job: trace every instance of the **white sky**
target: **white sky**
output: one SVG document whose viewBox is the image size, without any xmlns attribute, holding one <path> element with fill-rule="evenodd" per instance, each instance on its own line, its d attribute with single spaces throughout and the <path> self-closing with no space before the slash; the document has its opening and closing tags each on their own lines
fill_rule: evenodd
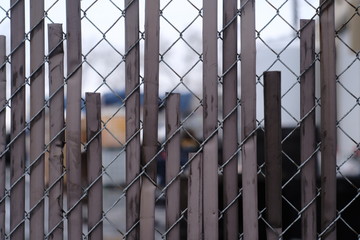
<svg viewBox="0 0 360 240">
<path fill-rule="evenodd" d="M 102 34 L 91 24 L 95 24 L 97 28 L 105 33 L 121 15 L 121 11 L 108 0 L 81 0 L 82 9 L 86 11 L 86 17 L 82 21 L 83 43 L 83 53 L 86 54 L 102 39 Z M 198 15 L 198 11 L 185 0 L 174 0 L 169 4 L 168 0 L 160 0 L 162 10 L 167 5 L 163 12 L 164 18 L 160 19 L 161 29 L 160 35 L 161 39 L 160 52 L 162 53 L 180 36 L 164 19 L 165 18 L 171 22 L 178 30 L 182 31 Z M 84 91 L 94 91 L 103 81 L 102 77 L 107 76 L 118 64 L 121 58 L 112 48 L 107 42 L 103 41 L 86 57 L 90 64 L 92 64 L 101 75 L 100 76 L 84 64 L 84 77 L 87 81 L 84 85 Z M 181 76 L 185 74 L 198 59 L 196 55 L 183 41 L 179 41 L 164 57 L 165 61 Z M 267 41 L 283 39 L 292 34 L 291 28 L 287 26 L 285 22 L 278 17 L 276 17 L 271 24 L 261 31 L 261 37 Z M 45 8 L 48 12 L 49 20 L 45 22 L 50 24 L 50 20 L 56 23 L 63 23 L 65 29 L 65 0 L 45 0 Z M 276 10 L 265 1 L 256 1 L 256 24 L 257 30 L 263 29 L 270 19 L 276 15 Z M 116 25 L 106 33 L 106 38 L 119 52 L 124 53 L 124 18 L 120 18 Z M 201 50 L 201 33 L 202 19 L 198 18 L 184 33 L 184 37 L 200 54 Z M 163 80 L 161 86 L 160 92 L 168 91 L 179 81 L 178 77 L 165 65 L 161 64 L 161 78 L 170 80 Z M 273 6 L 277 8 L 283 5 L 279 11 L 280 15 L 284 18 L 291 24 L 293 24 L 293 4 L 295 0 L 289 1 L 276 0 L 270 1 Z M 124 84 L 119 83 L 124 76 L 122 63 L 107 79 L 110 84 L 114 82 L 117 83 L 112 88 L 122 89 Z M 298 1 L 298 18 L 310 18 L 315 14 L 315 10 L 303 1 Z M 0 33 L 9 36 L 9 18 L 0 23 Z M 202 66 L 198 66 L 188 75 L 188 79 L 199 78 L 199 73 Z M 200 9 L 202 5 L 202 0 L 191 1 L 194 6 Z M 9 9 L 9 1 L 3 1 L 0 5 L 3 9 Z M 124 1 L 119 1 L 113 0 L 121 10 L 124 8 Z M 140 30 L 144 31 L 144 15 L 141 13 L 141 21 Z M 145 1 L 141 1 L 140 12 L 144 13 L 144 5 Z M 29 0 L 25 0 L 27 16 L 28 16 Z M 0 9 L 0 19 L 3 19 L 5 12 Z M 219 14 L 221 11 L 222 6 L 222 1 L 219 1 Z M 100 88 L 100 92 L 108 91 L 108 88 Z M 316 5 L 318 1 L 307 1 L 312 4 Z M 219 31 L 221 28 L 221 17 L 219 17 Z M 29 24 L 27 21 L 26 27 L 29 31 Z M 189 85 L 195 80 L 188 80 Z M 91 84 L 88 79 L 92 79 Z"/>
<path fill-rule="evenodd" d="M 115 6 L 108 0 L 81 0 L 82 11 L 86 11 L 86 17 L 82 21 L 83 54 L 87 54 L 87 61 L 95 68 L 97 73 L 87 64 L 83 64 L 83 93 L 88 91 L 109 92 L 109 87 L 115 90 L 124 90 L 124 64 L 119 64 L 122 58 L 116 51 L 124 53 L 124 20 L 119 9 L 124 9 L 124 0 L 111 0 L 119 6 Z M 199 10 L 202 5 L 203 0 L 192 0 L 193 6 L 186 0 L 174 0 L 167 6 L 170 0 L 160 0 L 164 18 L 160 19 L 161 28 L 160 33 L 161 43 L 159 48 L 162 55 L 180 35 L 165 19 L 169 20 L 178 30 L 183 31 L 191 21 L 197 18 L 191 26 L 184 32 L 183 37 L 197 52 L 201 54 L 201 36 L 202 18 L 197 17 Z M 278 13 L 290 24 L 294 24 L 293 9 L 295 0 L 274 0 L 270 1 L 258 0 L 256 4 L 256 28 L 260 33 L 260 37 L 275 50 L 279 51 L 294 37 L 294 33 L 280 17 L 276 15 L 276 11 L 268 2 L 277 8 L 282 6 Z M 165 63 L 160 63 L 160 94 L 173 89 L 179 82 L 179 76 L 183 76 L 199 59 L 198 55 L 186 45 L 184 41 L 179 41 L 164 56 Z M 65 0 L 46 0 L 45 5 L 48 15 L 47 24 L 52 22 L 61 23 L 66 27 L 65 8 Z M 261 41 L 257 41 L 258 55 L 258 67 L 257 71 L 259 75 L 270 66 L 276 57 Z M 199 96 L 201 95 L 202 66 L 199 62 L 191 72 L 186 75 L 183 80 L 186 85 Z M 310 0 L 306 2 L 302 0 L 297 0 L 298 19 L 311 18 L 315 15 L 319 0 Z M 9 1 L 2 0 L 0 4 L 0 34 L 8 36 L 8 52 L 10 52 L 9 42 L 10 30 L 10 21 L 6 16 L 6 12 L 9 8 Z M 299 119 L 297 98 L 298 94 L 298 87 L 294 87 L 284 99 L 283 104 L 295 118 Z M 298 59 L 290 57 L 298 51 L 298 39 L 284 52 L 283 56 L 290 56 L 289 64 L 295 74 L 299 74 L 298 65 Z M 286 70 L 282 74 L 289 85 L 283 84 L 283 92 L 296 81 L 296 75 Z M 145 1 L 140 1 L 140 30 L 144 32 L 144 21 Z M 258 119 L 262 114 L 262 93 L 261 86 L 258 90 Z M 284 113 L 283 121 L 293 125 L 294 121 L 288 114 Z M 26 8 L 26 17 L 28 18 L 30 0 L 25 0 Z M 277 64 L 271 70 L 284 70 L 284 66 Z M 178 87 L 177 92 L 186 92 L 186 88 Z M 108 85 L 97 88 L 102 85 L 104 76 Z M 220 31 L 222 23 L 219 16 L 218 28 Z M 222 7 L 222 1 L 219 0 L 219 14 Z M 26 31 L 29 31 L 29 22 L 26 22 Z M 101 40 L 106 31 L 106 41 Z M 143 52 L 143 40 L 140 46 Z M 274 20 L 268 25 L 267 24 L 275 16 Z M 219 50 L 222 44 L 219 40 Z M 25 46 L 29 49 L 28 41 Z M 115 51 L 108 43 L 115 47 Z M 110 29 L 109 28 L 117 21 L 115 25 Z M 358 133 L 355 138 L 360 138 Z M 175 72 L 171 71 L 169 65 Z"/>
</svg>

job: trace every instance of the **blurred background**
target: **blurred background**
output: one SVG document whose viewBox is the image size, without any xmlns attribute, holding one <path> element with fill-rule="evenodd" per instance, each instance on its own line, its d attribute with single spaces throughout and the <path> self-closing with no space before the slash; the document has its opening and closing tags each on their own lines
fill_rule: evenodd
<svg viewBox="0 0 360 240">
<path fill-rule="evenodd" d="M 124 189 L 125 183 L 125 108 L 124 104 L 125 92 L 125 27 L 124 23 L 125 11 L 124 1 L 110 0 L 81 0 L 83 90 L 82 94 L 84 98 L 86 92 L 100 92 L 102 97 L 103 144 L 104 194 L 105 232 L 108 239 L 121 237 L 125 231 Z M 181 92 L 181 108 L 183 145 L 195 149 L 201 143 L 202 135 L 202 0 L 160 0 L 160 31 L 159 122 L 158 131 L 160 148 L 165 138 L 165 115 L 163 109 L 163 102 L 169 92 Z M 274 0 L 272 1 L 256 1 L 256 25 L 257 69 L 257 121 L 259 126 L 263 125 L 264 112 L 263 105 L 263 71 L 281 71 L 282 81 L 282 127 L 292 130 L 300 125 L 300 107 L 299 19 L 314 19 L 318 25 L 319 0 Z M 360 131 L 359 119 L 360 115 L 360 68 L 359 64 L 360 32 L 359 0 L 337 0 L 335 10 L 337 61 L 337 101 L 338 117 L 337 128 L 338 140 L 337 159 L 339 176 L 360 176 L 360 151 L 359 153 Z M 45 0 L 45 24 L 61 22 L 66 33 L 65 0 Z M 144 24 L 145 1 L 140 1 L 140 52 L 141 56 L 140 75 L 140 90 L 143 98 L 144 36 Z M 0 34 L 10 36 L 10 1 L 1 1 L 0 6 Z M 218 72 L 219 102 L 222 94 L 222 34 L 223 24 L 222 17 L 218 17 L 218 45 L 219 67 Z M 157 213 L 157 235 L 160 239 L 164 229 L 164 206 L 158 200 Z M 317 76 L 317 95 L 318 104 L 316 108 L 318 125 L 320 120 L 320 107 L 319 76 Z M 29 0 L 25 0 L 26 19 L 29 19 Z M 26 95 L 29 100 L 30 82 L 27 78 Z M 241 71 L 240 67 L 241 53 L 238 51 L 238 76 Z M 222 1 L 218 1 L 218 16 L 222 11 Z M 162 175 L 159 170 L 159 191 L 161 192 Z M 238 3 L 238 15 L 234 16 L 240 22 L 240 3 Z M 30 41 L 26 39 L 26 52 L 30 51 Z M 26 21 L 26 32 L 30 33 L 30 22 Z M 6 52 L 10 53 L 10 41 L 8 37 Z M 27 106 L 27 122 L 30 118 L 29 106 Z M 46 80 L 46 95 L 48 99 L 48 80 Z M 10 123 L 10 111 L 7 109 L 7 119 Z M 26 77 L 30 76 L 29 66 L 26 70 Z M 45 69 L 48 74 L 48 63 L 45 61 Z M 319 68 L 319 54 L 315 65 Z M 85 143 L 85 128 L 83 132 L 83 143 Z M 239 172 L 241 172 L 241 161 L 239 161 Z M 10 93 L 10 81 L 8 81 L 8 90 Z M 49 53 L 46 45 L 45 54 Z M 31 62 L 27 56 L 26 63 Z M 65 53 L 67 43 L 65 39 Z M 47 27 L 44 34 L 47 36 Z M 219 113 L 220 123 L 222 117 Z M 219 133 L 221 139 L 221 129 Z"/>
</svg>

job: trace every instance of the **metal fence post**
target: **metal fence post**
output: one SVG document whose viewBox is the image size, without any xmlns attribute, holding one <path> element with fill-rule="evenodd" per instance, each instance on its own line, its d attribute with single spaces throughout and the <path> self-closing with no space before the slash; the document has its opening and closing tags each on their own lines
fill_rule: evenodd
<svg viewBox="0 0 360 240">
<path fill-rule="evenodd" d="M 223 164 L 227 164 L 224 166 L 223 179 L 223 190 L 224 188 L 223 205 L 224 208 L 229 207 L 224 213 L 224 239 L 234 239 L 238 238 L 238 202 L 236 199 L 239 191 L 238 184 L 238 156 L 237 152 L 238 146 L 238 135 L 237 92 L 237 24 L 237 1 L 224 1 L 223 6 L 224 10 L 223 19 L 223 70 L 224 74 L 223 79 L 223 148 Z"/>
<path fill-rule="evenodd" d="M 242 165 L 243 211 L 243 215 L 246 216 L 246 221 L 243 221 L 244 237 L 245 240 L 258 240 L 258 200 L 257 177 L 257 158 L 256 113 L 256 54 L 255 31 L 255 0 L 241 0 L 241 54 L 242 58 L 241 63 L 241 141 L 247 140 L 243 144 L 241 153 Z"/>
<path fill-rule="evenodd" d="M 49 220 L 48 231 L 53 240 L 59 240 L 63 239 L 63 187 L 63 181 L 64 163 L 63 150 L 65 138 L 64 129 L 64 62 L 63 39 L 63 32 L 61 24 L 49 24 L 48 27 L 49 55 L 49 93 L 50 97 L 49 102 L 49 127 L 50 142 L 49 151 Z"/>
<path fill-rule="evenodd" d="M 81 50 L 81 30 L 80 7 L 80 0 L 66 0 L 67 43 L 67 93 L 66 116 L 66 157 L 67 179 L 67 197 L 68 219 L 68 240 L 77 240 L 82 238 L 82 203 L 79 201 L 82 195 L 81 174 L 81 139 L 80 135 L 81 131 L 81 96 L 82 74 L 81 61 L 82 63 Z"/>
<path fill-rule="evenodd" d="M 0 127 L 1 131 L 0 136 L 0 155 L 2 155 L 0 158 L 0 239 L 5 239 L 5 223 L 6 219 L 5 210 L 6 212 L 5 205 L 6 196 L 5 194 L 6 188 L 5 190 L 6 182 L 6 152 L 7 144 L 6 137 L 7 133 L 6 126 L 6 70 L 6 37 L 0 34 Z"/>
<path fill-rule="evenodd" d="M 24 176 L 25 170 L 25 157 L 26 153 L 25 146 L 25 43 L 24 39 L 25 29 L 25 13 L 24 0 L 11 0 L 11 68 L 11 122 L 11 137 L 12 143 L 10 147 L 11 160 L 11 174 L 10 178 L 11 190 L 11 197 L 10 210 L 11 214 L 10 223 L 11 239 L 17 240 L 24 239 L 25 235 L 25 180 Z"/>
<path fill-rule="evenodd" d="M 45 137 L 45 112 L 44 108 L 45 92 L 45 81 L 44 54 L 45 49 L 44 42 L 44 0 L 34 0 L 30 2 L 30 26 L 31 30 L 30 49 L 30 79 L 31 83 L 30 88 L 30 116 L 31 120 L 30 143 L 30 162 L 31 166 L 30 171 L 30 227 L 30 239 L 42 239 L 44 236 L 44 201 L 43 197 L 45 192 L 45 181 L 44 177 L 45 171 L 44 155 Z"/>
<path fill-rule="evenodd" d="M 301 124 L 300 128 L 301 154 L 301 164 L 303 164 L 301 171 L 301 207 L 302 209 L 306 208 L 302 215 L 302 225 L 301 227 L 303 239 L 311 239 L 315 240 L 317 236 L 316 221 L 316 161 L 316 157 L 314 156 L 316 143 L 315 107 L 315 24 L 315 20 L 300 20 L 300 29 L 301 33 L 300 40 L 300 71 L 301 75 L 300 84 L 300 88 Z"/>
<path fill-rule="evenodd" d="M 103 224 L 102 220 L 103 208 L 102 174 L 102 158 L 101 127 L 101 104 L 100 93 L 86 93 L 86 118 L 87 140 L 87 167 L 88 183 L 89 187 L 88 192 L 88 231 L 89 229 L 88 238 L 90 240 L 103 240 Z"/>
<path fill-rule="evenodd" d="M 218 169 L 218 136 L 217 132 L 218 120 L 218 98 L 217 57 L 218 57 L 217 50 L 217 41 L 218 37 L 217 28 L 217 0 L 209 0 L 207 1 L 203 1 L 203 137 L 208 141 L 204 144 L 203 153 L 203 223 L 204 227 L 203 231 L 205 240 L 218 239 L 219 235 L 218 226 Z"/>
<path fill-rule="evenodd" d="M 180 218 L 180 178 L 176 178 L 178 173 L 180 170 L 180 131 L 178 130 L 180 126 L 180 94 L 176 93 L 172 93 L 168 95 L 166 102 L 166 137 L 167 141 L 166 148 L 166 183 L 167 187 L 166 194 L 166 228 L 167 230 L 171 228 L 166 237 L 169 239 L 180 239 L 180 223 L 176 221 Z M 172 181 L 171 185 L 167 185 Z"/>
<path fill-rule="evenodd" d="M 336 224 L 335 220 L 336 216 L 336 161 L 336 116 L 336 66 L 335 43 L 334 3 L 334 1 L 320 0 L 320 53 L 321 51 L 320 70 L 321 100 L 321 180 L 321 230 L 322 239 L 327 240 L 331 240 L 336 239 Z"/>
<path fill-rule="evenodd" d="M 264 89 L 265 133 L 265 163 L 266 171 L 265 194 L 267 217 L 268 225 L 266 231 L 268 240 L 275 240 L 279 239 L 282 232 L 282 163 L 281 140 L 281 73 L 277 71 L 272 72 L 264 72 Z"/>
</svg>

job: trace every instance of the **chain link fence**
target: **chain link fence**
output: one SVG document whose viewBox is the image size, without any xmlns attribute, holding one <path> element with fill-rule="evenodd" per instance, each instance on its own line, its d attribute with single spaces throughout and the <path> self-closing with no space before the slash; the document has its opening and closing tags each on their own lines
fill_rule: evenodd
<svg viewBox="0 0 360 240">
<path fill-rule="evenodd" d="M 320 133 L 320 115 L 322 104 L 320 96 L 320 66 L 321 58 L 319 32 L 320 2 L 311 0 L 281 1 L 257 1 L 255 5 L 256 80 L 256 125 L 249 136 L 241 137 L 241 108 L 243 104 L 240 74 L 245 70 L 241 68 L 241 62 L 246 60 L 240 50 L 247 43 L 241 42 L 240 23 L 243 17 L 243 8 L 249 1 L 241 1 L 231 15 L 224 15 L 223 1 L 218 1 L 217 34 L 217 92 L 220 99 L 215 130 L 204 137 L 204 106 L 206 102 L 203 90 L 204 44 L 204 11 L 203 0 L 161 0 L 159 10 L 159 68 L 157 142 L 156 153 L 149 161 L 142 159 L 136 178 L 130 181 L 126 177 L 127 148 L 132 140 L 138 137 L 144 142 L 143 129 L 146 116 L 144 110 L 146 98 L 144 77 L 146 69 L 146 10 L 145 1 L 81 0 L 81 61 L 77 69 L 82 67 L 81 112 L 81 138 L 82 164 L 86 170 L 86 152 L 93 138 L 88 142 L 86 137 L 85 92 L 101 93 L 102 167 L 101 171 L 103 203 L 100 221 L 91 228 L 87 227 L 87 196 L 92 184 L 84 183 L 80 197 L 83 222 L 82 239 L 91 239 L 91 234 L 98 225 L 103 224 L 103 239 L 133 239 L 133 231 L 141 227 L 140 216 L 132 223 L 127 222 L 130 211 L 126 199 L 133 186 L 149 178 L 156 187 L 154 219 L 155 239 L 171 239 L 170 233 L 178 227 L 182 238 L 186 237 L 189 216 L 188 201 L 188 178 L 196 170 L 190 170 L 191 164 L 195 163 L 214 134 L 219 139 L 217 144 L 219 185 L 218 223 L 220 227 L 219 236 L 224 236 L 229 221 L 227 216 L 235 204 L 239 206 L 239 228 L 236 234 L 239 239 L 244 238 L 242 209 L 243 195 L 241 177 L 243 173 L 242 152 L 246 139 L 257 134 L 257 173 L 259 201 L 258 217 L 260 239 L 265 239 L 266 229 L 271 227 L 267 219 L 264 192 L 266 177 L 266 166 L 264 158 L 264 71 L 281 71 L 282 179 L 282 226 L 279 233 L 283 239 L 301 239 L 301 217 L 312 202 L 317 202 L 318 222 L 320 218 L 321 135 L 318 134 L 315 150 L 317 183 L 315 196 L 308 206 L 301 207 L 300 174 L 305 165 L 300 162 L 300 127 L 303 120 L 300 114 L 300 80 L 304 73 L 300 69 L 300 19 L 311 19 L 316 21 L 315 57 L 311 67 L 315 66 L 316 72 L 315 104 L 312 110 L 316 116 L 316 133 Z M 31 219 L 38 217 L 38 207 L 50 208 L 50 191 L 57 187 L 56 183 L 63 182 L 62 190 L 67 188 L 67 177 L 66 158 L 60 176 L 53 184 L 49 172 L 49 158 L 51 145 L 66 133 L 66 123 L 56 135 L 51 135 L 48 130 L 51 126 L 49 105 L 63 86 L 65 95 L 68 99 L 68 80 L 76 70 L 69 71 L 65 60 L 63 83 L 54 94 L 51 90 L 49 76 L 52 72 L 51 61 L 52 52 L 48 44 L 48 24 L 63 23 L 63 32 L 59 39 L 58 46 L 64 44 L 65 59 L 69 53 L 67 28 L 65 0 L 54 0 L 44 1 L 44 11 L 38 19 L 31 18 L 32 2 L 19 0 L 0 3 L 0 33 L 6 37 L 6 54 L 1 69 L 1 88 L 6 89 L 6 94 L 1 96 L 2 137 L 7 140 L 0 143 L 2 178 L 5 188 L 1 189 L 0 216 L 4 228 L 0 229 L 1 239 L 16 239 L 23 230 L 27 239 L 33 233 Z M 359 97 L 359 44 L 360 32 L 357 28 L 360 18 L 358 10 L 360 2 L 356 0 L 335 2 L 336 86 L 337 97 L 336 102 L 337 111 L 336 130 L 337 138 L 336 161 L 337 196 L 336 217 L 328 226 L 337 225 L 337 235 L 345 239 L 359 239 L 360 229 L 355 213 L 359 202 L 360 163 L 359 158 L 360 129 L 357 123 L 360 116 Z M 68 232 L 69 215 L 75 208 L 69 207 L 64 193 L 61 205 L 61 216 L 54 228 L 47 220 L 51 212 L 44 210 L 45 225 L 40 238 L 51 239 L 58 228 Z M 126 106 L 133 93 L 139 91 L 139 128 L 130 138 L 126 134 Z M 179 126 L 172 134 L 167 133 L 167 102 L 172 93 L 180 93 Z M 130 93 L 125 90 L 128 77 L 126 61 L 130 61 L 129 55 L 137 46 L 139 57 L 139 83 Z M 173 223 L 167 223 L 166 211 L 168 192 L 175 183 L 180 185 L 180 211 Z M 229 143 L 224 140 L 225 133 L 224 124 L 233 112 L 237 114 L 235 151 L 224 158 L 223 152 Z M 135 3 L 139 4 L 139 27 L 136 42 L 126 43 L 126 17 L 130 19 L 129 10 Z M 169 180 L 166 176 L 168 145 L 175 140 L 180 144 L 178 172 Z M 230 109 L 226 109 L 223 87 L 232 71 L 235 71 L 237 97 Z M 10 38 L 11 21 L 16 22 L 15 12 L 24 3 L 24 33 L 18 42 Z M 240 182 L 232 199 L 222 199 L 227 183 L 224 176 L 228 166 L 235 170 Z M 222 53 L 227 44 L 225 33 L 232 25 L 237 29 L 236 52 L 230 58 Z M 40 60 L 33 59 L 34 51 L 31 47 L 37 29 L 44 22 L 44 52 L 39 51 Z M 18 52 L 22 48 L 25 55 L 20 83 L 16 86 L 9 80 L 16 78 L 12 71 L 17 65 Z M 43 184 L 40 188 L 40 198 L 33 197 L 33 177 L 43 170 L 45 174 Z M 46 127 L 38 151 L 34 149 L 39 117 Z M 42 101 L 35 99 L 33 89 L 38 88 L 34 80 L 42 74 L 44 81 Z M 16 164 L 16 151 L 23 164 L 19 173 L 13 173 Z M 327 228 L 318 227 L 316 238 L 325 239 Z M 16 117 L 21 117 L 22 109 L 24 113 L 20 130 L 14 129 Z M 149 171 L 152 162 L 156 162 L 156 179 L 152 178 Z M 19 204 L 25 207 L 18 212 L 10 212 L 11 204 Z M 11 203 L 23 188 L 24 198 L 17 203 Z M 21 154 L 17 147 L 23 145 L 25 152 Z M 30 103 L 40 101 L 40 108 Z M 20 100 L 26 102 L 21 110 Z M 65 109 L 70 104 L 65 99 Z M 86 179 L 85 169 L 81 178 Z M 330 1 L 321 1 L 324 6 Z"/>
</svg>

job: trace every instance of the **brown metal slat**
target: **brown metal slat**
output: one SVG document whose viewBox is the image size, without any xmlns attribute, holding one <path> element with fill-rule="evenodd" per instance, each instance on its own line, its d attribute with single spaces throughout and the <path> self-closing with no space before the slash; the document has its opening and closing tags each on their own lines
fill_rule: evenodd
<svg viewBox="0 0 360 240">
<path fill-rule="evenodd" d="M 243 221 L 244 237 L 245 240 L 257 240 L 259 237 L 258 208 L 257 165 L 257 158 L 256 113 L 256 54 L 255 31 L 255 0 L 241 0 L 241 56 L 242 56 L 241 65 L 241 141 L 247 140 L 243 144 L 241 153 L 242 165 L 243 210 L 243 215 L 246 216 L 246 221 Z"/>
<path fill-rule="evenodd" d="M 102 160 L 101 115 L 101 99 L 100 93 L 86 93 L 86 121 L 87 143 L 87 165 L 88 185 L 89 185 L 88 194 L 88 240 L 103 240 L 103 224 L 102 220 L 103 214 L 103 196 L 102 173 Z"/>
<path fill-rule="evenodd" d="M 24 222 L 25 214 L 25 180 L 24 176 L 25 166 L 25 134 L 24 130 L 25 126 L 25 47 L 24 37 L 25 29 L 25 11 L 24 0 L 11 0 L 11 39 L 11 97 L 11 137 L 12 143 L 10 147 L 10 169 L 11 167 L 10 181 L 11 187 L 10 192 L 11 196 L 10 207 L 10 223 L 11 239 L 18 240 L 25 238 L 25 226 Z"/>
<path fill-rule="evenodd" d="M 281 124 L 281 73 L 278 71 L 264 72 L 264 89 L 265 133 L 265 151 L 264 149 L 265 157 L 265 195 L 267 218 L 266 217 L 268 225 L 266 229 L 267 239 L 270 240 L 278 240 L 282 231 L 282 169 Z"/>
<path fill-rule="evenodd" d="M 140 179 L 139 179 L 132 183 L 133 180 L 139 175 L 140 169 L 140 154 L 141 150 L 140 141 L 140 91 L 139 87 L 140 81 L 139 77 L 140 73 L 139 36 L 139 0 L 126 0 L 125 31 L 125 45 L 126 53 L 125 72 L 126 76 L 125 81 L 125 90 L 127 98 L 125 103 L 126 109 L 126 139 L 127 145 L 125 146 L 126 150 L 126 183 L 129 187 L 126 193 L 126 221 L 126 231 L 128 232 L 127 239 L 131 240 L 135 240 L 139 239 L 139 228 L 138 224 L 140 213 Z"/>
<path fill-rule="evenodd" d="M 82 239 L 82 203 L 79 201 L 82 195 L 81 174 L 81 118 L 81 97 L 82 75 L 82 69 L 81 65 L 82 59 L 81 53 L 82 49 L 81 44 L 81 27 L 80 4 L 80 0 L 66 0 L 67 46 L 67 71 L 68 75 L 67 80 L 67 97 L 66 120 L 66 161 L 67 183 L 67 197 L 68 219 L 68 240 Z"/>
<path fill-rule="evenodd" d="M 166 102 L 166 107 L 165 111 L 166 117 L 166 134 L 167 138 L 166 151 L 166 183 L 167 187 L 166 192 L 166 230 L 171 230 L 166 234 L 168 239 L 180 240 L 180 223 L 176 221 L 180 218 L 180 178 L 177 176 L 180 170 L 180 131 L 178 130 L 180 127 L 180 93 L 172 93 L 168 95 Z"/>
<path fill-rule="evenodd" d="M 224 191 L 223 198 L 223 208 L 230 206 L 223 214 L 224 222 L 224 239 L 236 239 L 239 233 L 238 224 L 239 224 L 238 207 L 238 202 L 236 199 L 239 191 L 238 186 L 238 156 L 237 152 L 238 148 L 238 137 L 237 90 L 238 89 L 237 80 L 237 1 L 223 1 L 223 70 L 224 74 L 223 79 L 223 148 L 222 164 L 226 164 L 223 170 L 223 187 Z"/>
<path fill-rule="evenodd" d="M 49 66 L 49 93 L 50 97 L 49 102 L 49 134 L 50 138 L 49 151 L 49 217 L 48 234 L 52 239 L 57 240 L 63 239 L 63 220 L 62 215 L 64 210 L 63 207 L 63 201 L 64 181 L 63 177 L 64 167 L 64 162 L 63 149 L 65 141 L 64 125 L 64 61 L 63 38 L 63 33 L 62 24 L 48 24 Z"/>
<path fill-rule="evenodd" d="M 336 207 L 337 203 L 336 196 L 336 150 L 337 146 L 336 125 L 336 70 L 335 32 L 334 14 L 334 1 L 320 0 L 320 53 L 320 74 L 321 96 L 321 183 L 321 231 L 326 231 L 321 233 L 323 240 L 336 240 L 336 222 L 334 222 L 336 218 Z"/>
<path fill-rule="evenodd" d="M 45 193 L 45 177 L 44 179 L 45 169 L 44 147 L 45 145 L 45 111 L 44 107 L 45 95 L 45 61 L 44 57 L 45 47 L 44 24 L 44 0 L 34 0 L 30 2 L 30 27 L 31 31 L 30 46 L 30 83 L 30 116 L 31 120 L 30 125 L 30 162 L 31 166 L 30 175 L 30 239 L 40 239 L 44 237 L 44 201 L 43 197 Z"/>
<path fill-rule="evenodd" d="M 317 237 L 317 230 L 316 226 L 317 222 L 316 211 L 316 202 L 315 200 L 317 192 L 316 183 L 316 156 L 314 155 L 316 147 L 316 136 L 315 113 L 315 31 L 315 20 L 300 20 L 300 71 L 301 75 L 300 80 L 300 103 L 301 111 L 300 115 L 301 119 L 300 132 L 301 164 L 303 164 L 301 171 L 301 205 L 302 209 L 306 208 L 302 215 L 302 225 L 301 227 L 303 239 L 311 239 L 315 240 Z"/>
</svg>

